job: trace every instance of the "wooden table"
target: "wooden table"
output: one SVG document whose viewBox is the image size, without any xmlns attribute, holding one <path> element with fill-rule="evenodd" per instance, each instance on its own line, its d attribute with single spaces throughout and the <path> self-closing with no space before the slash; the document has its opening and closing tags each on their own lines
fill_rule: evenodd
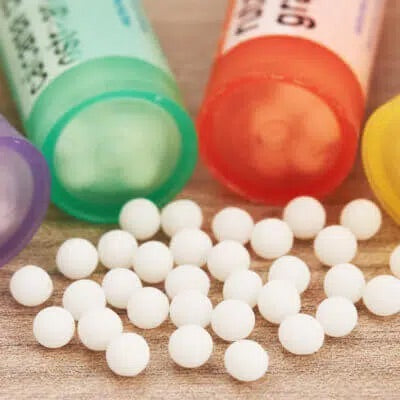
<svg viewBox="0 0 400 400">
<path fill-rule="evenodd" d="M 123 379 L 112 374 L 107 367 L 103 353 L 96 353 L 85 350 L 76 337 L 67 347 L 57 351 L 46 350 L 35 342 L 32 335 L 32 319 L 40 308 L 31 309 L 16 305 L 8 291 L 8 284 L 11 274 L 22 265 L 32 263 L 43 266 L 51 272 L 55 285 L 55 294 L 46 305 L 59 305 L 63 290 L 68 282 L 55 271 L 54 260 L 57 247 L 68 237 L 81 236 L 96 242 L 106 227 L 86 224 L 72 219 L 51 206 L 45 222 L 29 246 L 14 260 L 0 271 L 0 399 L 156 399 L 221 399 L 230 398 L 257 399 L 318 399 L 363 398 L 400 399 L 400 317 L 380 318 L 371 316 L 363 305 L 359 305 L 359 325 L 349 337 L 344 339 L 328 339 L 319 354 L 308 357 L 296 357 L 283 351 L 277 340 L 277 329 L 257 316 L 256 328 L 250 337 L 261 343 L 269 352 L 271 362 L 270 371 L 264 379 L 252 384 L 238 384 L 226 374 L 223 367 L 223 354 L 227 345 L 215 338 L 215 351 L 210 361 L 203 367 L 195 371 L 185 370 L 174 365 L 167 355 L 167 340 L 173 329 L 170 323 L 163 324 L 163 328 L 143 333 L 151 348 L 151 362 L 145 373 L 134 379 Z M 194 117 L 198 109 L 219 34 L 226 4 L 226 0 L 146 0 L 145 4 L 185 95 L 190 112 Z M 389 6 L 368 108 L 369 112 L 388 99 L 400 92 L 400 1 L 389 0 Z M 206 215 L 206 229 L 209 229 L 210 217 L 220 208 L 227 205 L 237 205 L 249 210 L 256 219 L 269 216 L 279 216 L 282 210 L 250 204 L 233 195 L 213 181 L 203 167 L 199 166 L 197 173 L 181 195 L 200 202 Z M 362 245 L 356 263 L 363 268 L 368 278 L 380 273 L 387 273 L 389 252 L 400 240 L 400 229 L 386 216 L 383 229 L 375 239 Z M 372 197 L 371 193 L 359 163 L 342 187 L 326 201 L 330 222 L 335 222 L 344 203 L 356 197 Z M 297 243 L 293 253 L 302 256 L 310 265 L 313 271 L 311 288 L 303 295 L 303 311 L 314 314 L 316 306 L 323 298 L 322 279 L 326 271 L 314 258 L 310 245 Z M 19 124 L 3 80 L 0 84 L 0 111 L 13 122 Z M 256 259 L 252 267 L 265 278 L 270 264 Z M 215 305 L 221 298 L 221 284 L 212 284 L 212 299 Z M 93 279 L 101 280 L 105 270 L 98 270 Z M 123 315 L 126 330 L 135 330 Z"/>
</svg>

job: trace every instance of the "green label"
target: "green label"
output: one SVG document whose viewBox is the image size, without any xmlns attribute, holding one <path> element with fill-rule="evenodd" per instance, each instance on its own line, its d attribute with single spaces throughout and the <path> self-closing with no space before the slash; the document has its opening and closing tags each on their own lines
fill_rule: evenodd
<svg viewBox="0 0 400 400">
<path fill-rule="evenodd" d="M 169 68 L 154 34 L 144 14 L 139 0 L 0 0 L 0 47 L 4 63 L 7 67 L 24 119 L 29 115 L 36 100 L 51 82 L 67 70 L 83 62 L 99 58 L 116 56 L 138 58 L 152 64 L 170 74 Z"/>
</svg>

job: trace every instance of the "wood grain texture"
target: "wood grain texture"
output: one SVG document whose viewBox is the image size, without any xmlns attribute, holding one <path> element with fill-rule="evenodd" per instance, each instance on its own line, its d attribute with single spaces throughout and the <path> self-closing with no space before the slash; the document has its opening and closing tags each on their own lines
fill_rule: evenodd
<svg viewBox="0 0 400 400">
<path fill-rule="evenodd" d="M 145 373 L 135 379 L 125 379 L 114 376 L 107 368 L 103 353 L 87 352 L 76 338 L 66 347 L 57 351 L 44 350 L 34 340 L 32 334 L 32 320 L 39 308 L 31 309 L 16 305 L 8 291 L 8 284 L 11 274 L 20 266 L 31 263 L 43 266 L 51 272 L 55 285 L 55 294 L 46 305 L 60 305 L 63 288 L 69 283 L 55 271 L 54 260 L 57 247 L 66 239 L 73 236 L 82 236 L 96 242 L 107 227 L 90 225 L 74 220 L 51 206 L 45 222 L 29 246 L 14 260 L 0 271 L 0 399 L 179 399 L 347 399 L 400 399 L 400 365 L 399 348 L 400 320 L 398 316 L 384 319 L 371 316 L 362 305 L 358 306 L 360 317 L 359 325 L 349 337 L 344 339 L 327 339 L 324 347 L 317 355 L 309 357 L 295 357 L 283 351 L 277 340 L 277 329 L 257 316 L 256 329 L 250 337 L 260 342 L 269 352 L 271 362 L 270 371 L 264 379 L 252 384 L 241 384 L 234 381 L 223 370 L 223 356 L 226 344 L 215 338 L 215 351 L 209 363 L 196 371 L 184 370 L 174 365 L 168 358 L 167 340 L 174 327 L 168 322 L 160 329 L 143 333 L 151 348 L 151 362 Z M 226 5 L 226 0 L 144 0 L 145 5 L 185 95 L 190 112 L 194 116 L 198 109 L 217 42 Z M 400 92 L 400 1 L 389 0 L 389 7 L 372 86 L 368 112 Z M 209 230 L 211 216 L 225 205 L 237 205 L 249 210 L 256 219 L 268 216 L 280 216 L 281 210 L 248 203 L 233 195 L 213 181 L 203 167 L 199 166 L 195 175 L 181 196 L 191 198 L 200 203 L 206 215 L 206 229 Z M 400 240 L 400 229 L 386 216 L 383 229 L 375 239 L 362 245 L 356 263 L 363 267 L 368 278 L 380 273 L 387 273 L 389 252 Z M 339 212 L 344 203 L 356 197 L 372 197 L 359 162 L 343 186 L 326 201 L 330 222 L 337 221 Z M 303 311 L 314 314 L 317 303 L 323 299 L 322 280 L 326 269 L 319 264 L 314 257 L 309 243 L 296 243 L 294 254 L 302 256 L 310 265 L 313 271 L 311 288 L 303 296 Z M 3 79 L 0 77 L 0 111 L 14 123 L 20 125 Z M 255 259 L 253 266 L 265 280 L 269 263 Z M 215 305 L 221 298 L 221 285 L 214 282 L 212 288 L 212 299 Z M 127 320 L 123 314 L 126 331 L 137 331 Z M 105 271 L 99 270 L 93 278 L 100 281 Z"/>
</svg>

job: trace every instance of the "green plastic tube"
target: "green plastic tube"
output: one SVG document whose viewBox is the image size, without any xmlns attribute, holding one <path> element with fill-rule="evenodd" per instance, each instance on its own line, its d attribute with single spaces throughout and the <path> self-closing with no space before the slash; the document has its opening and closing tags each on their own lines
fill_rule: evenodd
<svg viewBox="0 0 400 400">
<path fill-rule="evenodd" d="M 197 158 L 197 142 L 193 123 L 184 108 L 176 83 L 153 32 L 138 0 L 2 0 L 0 4 L 0 56 L 28 137 L 44 154 L 49 164 L 52 176 L 52 200 L 59 207 L 75 217 L 93 222 L 103 223 L 116 222 L 123 203 L 133 198 L 146 197 L 163 206 L 180 191 L 192 174 Z"/>
</svg>

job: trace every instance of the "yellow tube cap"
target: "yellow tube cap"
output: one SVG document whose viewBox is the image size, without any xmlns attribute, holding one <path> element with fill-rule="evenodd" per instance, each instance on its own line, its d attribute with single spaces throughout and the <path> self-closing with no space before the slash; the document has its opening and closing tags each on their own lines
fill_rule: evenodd
<svg viewBox="0 0 400 400">
<path fill-rule="evenodd" d="M 362 143 L 362 154 L 363 162 L 366 174 L 372 188 L 383 207 L 392 217 L 400 225 L 400 96 L 395 98 L 381 107 L 371 116 L 366 125 Z"/>
</svg>

